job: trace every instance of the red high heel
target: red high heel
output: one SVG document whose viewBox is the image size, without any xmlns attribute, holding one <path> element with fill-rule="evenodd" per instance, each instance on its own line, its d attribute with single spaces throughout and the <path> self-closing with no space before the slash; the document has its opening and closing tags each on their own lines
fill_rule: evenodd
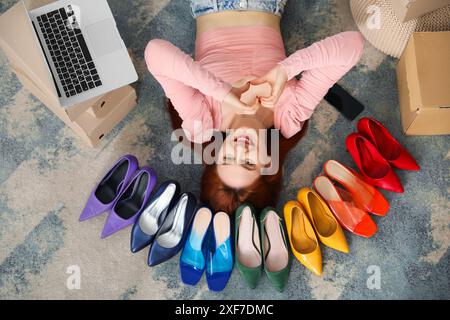
<svg viewBox="0 0 450 320">
<path fill-rule="evenodd" d="M 380 122 L 372 118 L 363 118 L 357 123 L 358 131 L 368 139 L 378 150 L 383 157 L 393 166 L 399 169 L 406 170 L 411 170 L 415 171 L 420 170 L 420 167 L 415 160 L 409 153 L 389 132 Z"/>
<path fill-rule="evenodd" d="M 403 187 L 398 177 L 388 162 L 370 141 L 360 134 L 352 133 L 347 137 L 346 142 L 347 148 L 354 160 L 360 170 L 361 174 L 366 182 L 372 185 L 392 192 L 403 193 L 404 191 Z"/>
</svg>

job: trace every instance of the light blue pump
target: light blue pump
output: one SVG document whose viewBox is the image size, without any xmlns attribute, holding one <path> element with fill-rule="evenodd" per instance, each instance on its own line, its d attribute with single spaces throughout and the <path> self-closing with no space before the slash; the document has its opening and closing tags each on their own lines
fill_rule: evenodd
<svg viewBox="0 0 450 320">
<path fill-rule="evenodd" d="M 187 285 L 195 286 L 200 280 L 206 267 L 207 241 L 207 236 L 212 220 L 212 213 L 210 209 L 206 207 L 202 207 L 196 212 L 190 233 L 183 249 L 180 259 L 180 273 L 182 282 Z"/>
<path fill-rule="evenodd" d="M 210 290 L 218 292 L 223 290 L 226 286 L 231 275 L 234 263 L 233 262 L 233 253 L 231 241 L 231 229 L 229 215 L 223 212 L 220 212 L 215 215 L 211 226 L 210 235 L 208 239 L 208 251 L 206 273 L 207 284 Z"/>
</svg>

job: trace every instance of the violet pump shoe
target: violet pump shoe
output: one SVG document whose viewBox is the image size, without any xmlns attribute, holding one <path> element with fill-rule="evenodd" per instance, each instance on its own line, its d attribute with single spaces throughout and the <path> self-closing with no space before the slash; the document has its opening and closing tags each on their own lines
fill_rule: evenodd
<svg viewBox="0 0 450 320">
<path fill-rule="evenodd" d="M 156 174 L 152 169 L 143 167 L 139 170 L 128 185 L 114 205 L 109 216 L 108 217 L 100 238 L 104 238 L 134 223 L 141 212 L 143 211 L 153 189 L 156 183 Z"/>
<path fill-rule="evenodd" d="M 171 180 L 165 182 L 158 188 L 133 226 L 131 234 L 131 241 L 130 245 L 132 253 L 136 253 L 152 243 L 158 231 L 164 222 L 167 215 L 179 199 L 180 188 L 178 182 Z"/>
<path fill-rule="evenodd" d="M 92 192 L 78 221 L 84 221 L 95 216 L 97 216 L 111 209 L 119 196 L 132 178 L 138 168 L 138 161 L 133 155 L 123 155 L 115 164 L 102 179 L 100 182 Z"/>
<path fill-rule="evenodd" d="M 180 199 L 174 207 L 168 214 L 161 228 L 158 232 L 150 248 L 148 259 L 148 266 L 155 266 L 168 260 L 177 254 L 181 250 L 185 243 L 197 206 L 197 201 L 194 195 L 188 192 L 181 195 Z"/>
</svg>

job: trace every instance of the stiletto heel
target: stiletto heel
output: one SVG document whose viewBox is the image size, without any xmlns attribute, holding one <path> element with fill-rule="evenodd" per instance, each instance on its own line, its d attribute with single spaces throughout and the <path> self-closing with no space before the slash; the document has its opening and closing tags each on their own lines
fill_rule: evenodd
<svg viewBox="0 0 450 320">
<path fill-rule="evenodd" d="M 133 226 L 131 234 L 130 248 L 133 253 L 135 253 L 141 250 L 153 242 L 154 238 L 164 221 L 167 215 L 176 203 L 178 201 L 180 188 L 178 182 L 170 180 L 162 184 L 151 198 L 146 207 Z"/>
<path fill-rule="evenodd" d="M 294 201 L 290 201 L 284 205 L 284 216 L 289 240 L 292 251 L 295 257 L 306 267 L 315 274 L 319 276 L 322 274 L 322 258 L 319 243 L 313 227 L 300 203 Z"/>
<path fill-rule="evenodd" d="M 329 209 L 327 205 L 319 195 L 311 189 L 307 188 L 303 188 L 298 193 L 297 198 L 304 208 L 321 242 L 329 247 L 342 252 L 346 253 L 350 252 L 348 246 L 344 233 L 339 224 Z"/>
<path fill-rule="evenodd" d="M 384 158 L 370 141 L 360 134 L 353 133 L 347 137 L 346 142 L 347 147 L 350 151 L 351 155 L 359 169 L 365 181 L 372 185 L 392 192 L 403 193 L 404 191 L 403 187 L 398 177 L 391 167 L 388 161 Z"/>
<path fill-rule="evenodd" d="M 125 155 L 119 159 L 103 178 L 91 193 L 83 211 L 79 219 L 80 222 L 99 215 L 111 209 L 132 178 L 138 168 L 138 162 L 135 156 L 129 155 Z"/>
<path fill-rule="evenodd" d="M 194 195 L 190 193 L 184 193 L 179 199 L 177 203 L 168 214 L 163 224 L 157 234 L 150 248 L 148 259 L 148 266 L 155 266 L 168 260 L 178 253 L 183 246 L 194 214 L 196 210 L 197 201 Z"/>
<path fill-rule="evenodd" d="M 406 170 L 411 170 L 415 171 L 420 170 L 420 167 L 415 160 L 410 154 L 391 134 L 381 123 L 373 118 L 363 118 L 357 123 L 358 131 L 370 141 L 378 150 L 383 157 L 393 166 L 399 169 Z"/>
<path fill-rule="evenodd" d="M 247 284 L 251 289 L 255 289 L 262 273 L 262 266 L 261 245 L 259 232 L 254 209 L 251 205 L 243 205 L 236 210 L 236 230 L 235 234 L 236 258 L 236 264 L 237 268 Z"/>
<path fill-rule="evenodd" d="M 260 219 L 260 227 L 262 246 L 262 251 L 264 259 L 264 269 L 273 287 L 279 292 L 283 292 L 289 277 L 291 262 L 287 242 L 283 227 L 282 221 L 273 208 L 267 208 L 262 211 Z"/>
<path fill-rule="evenodd" d="M 143 167 L 139 170 L 123 192 L 113 207 L 110 214 L 107 219 L 100 238 L 104 238 L 134 223 L 139 215 L 143 210 L 148 199 L 156 183 L 156 174 L 152 169 Z"/>
</svg>

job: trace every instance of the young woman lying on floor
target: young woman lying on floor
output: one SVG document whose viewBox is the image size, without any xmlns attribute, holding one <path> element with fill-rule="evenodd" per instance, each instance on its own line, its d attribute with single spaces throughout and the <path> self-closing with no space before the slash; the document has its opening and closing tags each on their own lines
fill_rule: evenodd
<svg viewBox="0 0 450 320">
<path fill-rule="evenodd" d="M 363 52 L 364 42 L 360 32 L 345 32 L 325 39 L 286 57 L 283 41 L 280 30 L 280 21 L 287 0 L 255 0 L 251 1 L 209 0 L 191 0 L 191 9 L 197 24 L 197 31 L 195 60 L 168 41 L 156 39 L 150 41 L 144 53 L 148 69 L 159 82 L 182 121 L 181 126 L 190 140 L 195 143 L 205 143 L 212 139 L 214 130 L 224 132 L 234 128 L 226 137 L 213 165 L 206 166 L 202 179 L 202 201 L 207 203 L 215 210 L 221 210 L 232 213 L 241 203 L 250 202 L 259 209 L 270 205 L 275 206 L 281 186 L 282 164 L 286 154 L 295 145 L 284 140 L 299 141 L 305 124 L 330 88 L 358 62 Z M 269 164 L 259 156 L 259 150 L 268 150 L 267 141 L 254 134 L 255 130 L 277 128 L 282 135 L 280 151 L 280 171 L 271 175 L 263 175 L 261 169 Z M 300 80 L 294 78 L 301 74 Z"/>
</svg>

